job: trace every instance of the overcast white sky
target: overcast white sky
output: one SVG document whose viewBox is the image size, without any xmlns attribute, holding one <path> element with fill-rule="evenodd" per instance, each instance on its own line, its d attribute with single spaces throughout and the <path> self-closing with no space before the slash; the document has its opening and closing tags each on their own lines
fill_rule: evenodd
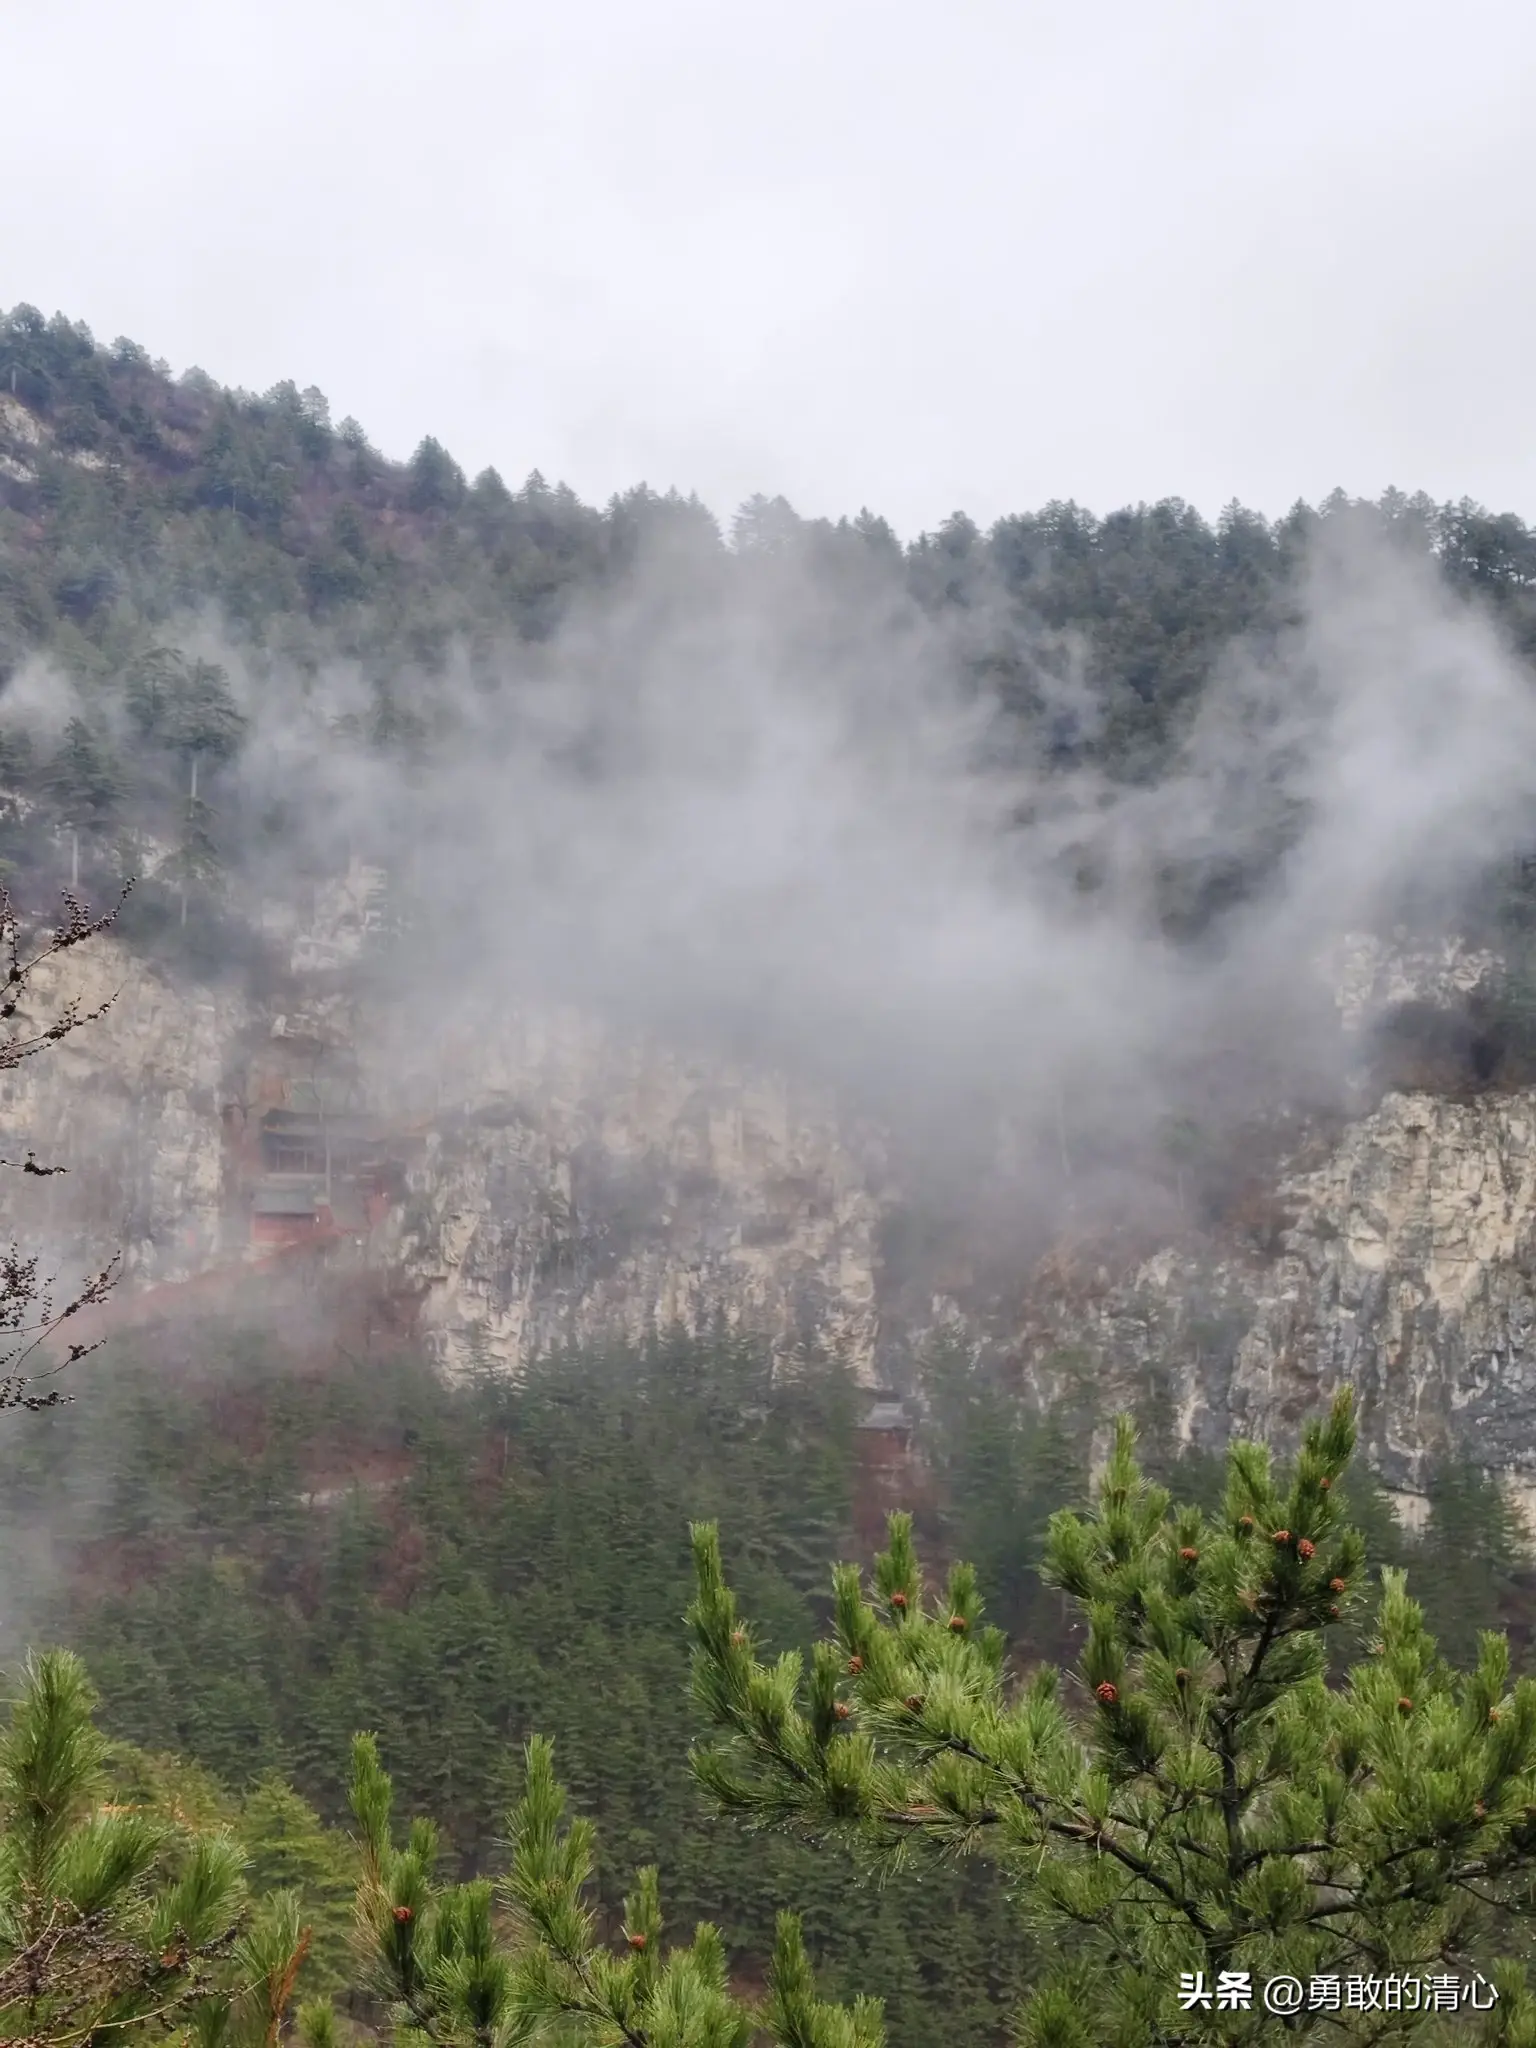
<svg viewBox="0 0 1536 2048">
<path fill-rule="evenodd" d="M 1062 495 L 1096 507 L 1178 493 L 1214 513 L 1232 495 L 1275 513 L 1303 494 L 1422 487 L 1536 515 L 1536 449 L 1529 386 L 1536 349 L 1536 9 L 1525 0 L 1101 0 L 1094 6 L 1016 0 L 194 0 L 13 0 L 0 11 L 0 305 L 26 299 L 233 383 L 315 382 L 393 455 L 435 432 L 471 471 L 492 462 L 514 483 L 534 466 L 596 498 L 639 480 L 697 490 L 723 515 L 750 491 L 783 492 L 806 514 L 877 508 L 908 535 L 962 505 L 982 521 Z"/>
</svg>

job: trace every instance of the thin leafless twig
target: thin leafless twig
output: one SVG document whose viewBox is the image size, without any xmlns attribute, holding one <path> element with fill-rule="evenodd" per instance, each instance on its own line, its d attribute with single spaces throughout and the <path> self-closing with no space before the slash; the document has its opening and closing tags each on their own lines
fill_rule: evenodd
<svg viewBox="0 0 1536 2048">
<path fill-rule="evenodd" d="M 16 1243 L 0 1253 L 0 1410 L 19 1408 L 33 1412 L 54 1407 L 71 1398 L 56 1387 L 40 1388 L 97 1346 L 88 1342 L 65 1341 L 63 1356 L 37 1370 L 40 1353 L 58 1339 L 71 1319 L 104 1301 L 121 1275 L 121 1257 L 116 1254 L 61 1307 L 55 1305 L 53 1276 L 43 1277 L 38 1257 L 25 1255 Z M 0 1073 L 9 1072 L 104 1016 L 116 1000 L 118 991 L 87 1011 L 75 1000 L 65 1000 L 48 1022 L 33 1021 L 25 1008 L 38 970 L 106 932 L 115 922 L 132 885 L 130 881 L 112 910 L 96 917 L 73 892 L 63 891 L 64 917 L 57 926 L 28 945 L 23 942 L 21 919 L 7 888 L 0 883 Z M 65 1173 L 65 1167 L 41 1163 L 29 1148 L 19 1160 L 0 1158 L 0 1166 L 42 1179 Z"/>
</svg>

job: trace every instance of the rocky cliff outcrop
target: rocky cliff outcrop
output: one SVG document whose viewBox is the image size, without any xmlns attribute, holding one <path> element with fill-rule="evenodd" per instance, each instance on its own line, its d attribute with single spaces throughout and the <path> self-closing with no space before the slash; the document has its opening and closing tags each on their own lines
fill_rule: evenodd
<svg viewBox="0 0 1536 2048">
<path fill-rule="evenodd" d="M 1322 1159 L 1283 1175 L 1274 1191 L 1280 1241 L 1272 1255 L 1234 1238 L 1166 1247 L 1125 1274 L 1048 1265 L 1038 1278 L 1018 1345 L 1029 1379 L 1045 1396 L 1057 1391 L 1068 1371 L 1089 1377 L 1108 1400 L 1134 1402 L 1155 1387 L 1171 1405 L 1182 1434 L 1196 1441 L 1220 1442 L 1234 1429 L 1284 1441 L 1342 1383 L 1357 1387 L 1370 1456 L 1392 1486 L 1416 1491 L 1437 1453 L 1455 1444 L 1524 1485 L 1536 1484 L 1536 1094 L 1526 1091 L 1456 1102 L 1421 1094 L 1389 1094 L 1374 1111 L 1350 1123 Z"/>
<path fill-rule="evenodd" d="M 46 1019 L 70 999 L 87 1015 L 110 1003 L 104 1014 L 47 1051 L 0 1077 L 0 1155 L 12 1160 L 32 1149 L 43 1164 L 66 1169 L 58 1179 L 39 1182 L 0 1175 L 0 1227 L 68 1264 L 96 1262 L 119 1248 L 132 1281 L 186 1278 L 219 1255 L 223 1242 L 224 1176 L 219 1094 L 231 1049 L 251 1027 L 250 1005 L 229 990 L 179 984 L 152 970 L 109 934 L 35 971 L 32 1015 Z"/>
<path fill-rule="evenodd" d="M 136 1285 L 251 1256 L 248 1209 L 229 1132 L 311 1072 L 346 1067 L 348 1089 L 394 1145 L 401 1173 L 385 1208 L 368 1214 L 369 1257 L 416 1298 L 422 1327 L 446 1370 L 514 1369 L 535 1349 L 575 1337 L 723 1314 L 786 1345 L 811 1336 L 840 1345 L 869 1379 L 924 1321 L 949 1320 L 1013 1364 L 1041 1399 L 1086 1380 L 1102 1407 L 1161 1395 L 1185 1436 L 1216 1443 L 1236 1427 L 1282 1440 L 1341 1382 L 1359 1388 L 1366 1443 L 1389 1484 L 1412 1493 L 1443 1447 L 1464 1447 L 1536 1496 L 1536 1089 L 1376 1092 L 1351 1120 L 1292 1134 L 1264 1188 L 1261 1217 L 1231 1215 L 1119 1260 L 1101 1243 L 1062 1244 L 1003 1300 L 929 1288 L 895 1253 L 898 1192 L 839 1127 L 833 1105 L 778 1078 L 698 1065 L 669 1049 L 618 1040 L 586 1018 L 546 1009 L 501 1009 L 433 1030 L 412 1055 L 389 1041 L 348 979 L 379 927 L 376 879 L 356 870 L 301 919 L 268 921 L 286 963 L 267 999 L 173 981 L 109 938 L 69 961 L 70 988 L 88 1008 L 117 993 L 102 1020 L 0 1083 L 0 1129 L 7 1157 L 31 1147 L 71 1168 L 67 1182 L 45 1184 L 54 1240 L 97 1251 L 122 1244 Z M 1347 1020 L 1361 1025 L 1395 1002 L 1455 1003 L 1480 984 L 1489 963 L 1449 946 L 1412 960 L 1362 940 L 1338 980 Z M 50 971 L 38 994 L 56 1002 L 63 986 Z"/>
<path fill-rule="evenodd" d="M 1452 943 L 1408 949 L 1360 938 L 1335 963 L 1340 1009 L 1360 1052 L 1359 1113 L 1326 1131 L 1314 1128 L 1277 1164 L 1258 1209 L 1202 1233 L 1188 1232 L 1123 1269 L 1092 1257 L 1048 1259 L 1033 1280 L 1018 1327 L 994 1339 L 1013 1351 L 1027 1381 L 1046 1399 L 1073 1376 L 1092 1382 L 1102 1403 L 1133 1404 L 1156 1392 L 1185 1439 L 1217 1444 L 1235 1430 L 1286 1443 L 1339 1385 L 1357 1389 L 1365 1445 L 1389 1486 L 1410 1497 L 1420 1490 L 1437 1455 L 1453 1448 L 1504 1474 L 1515 1494 L 1536 1503 L 1536 1089 L 1372 1090 L 1364 1067 L 1372 1026 L 1411 1006 L 1451 1016 L 1488 981 L 1499 963 Z"/>
<path fill-rule="evenodd" d="M 454 1100 L 441 1104 L 392 1226 L 392 1258 L 423 1291 L 423 1318 L 446 1367 L 461 1368 L 477 1357 L 505 1366 L 560 1338 L 681 1320 L 692 1326 L 716 1311 L 790 1341 L 815 1337 L 838 1345 L 867 1376 L 874 1353 L 878 1205 L 842 1143 L 828 1105 L 801 1100 L 783 1080 L 695 1068 L 656 1049 L 620 1046 L 572 1015 L 541 1013 L 508 1017 L 450 1063 Z"/>
<path fill-rule="evenodd" d="M 403 1165 L 391 1202 L 367 1213 L 368 1255 L 399 1291 L 416 1297 L 423 1330 L 448 1372 L 482 1361 L 512 1370 L 533 1350 L 567 1339 L 721 1314 L 789 1346 L 806 1337 L 837 1344 L 866 1377 L 874 1355 L 877 1207 L 826 1106 L 769 1077 L 700 1070 L 657 1049 L 620 1044 L 582 1018 L 558 1011 L 495 1011 L 416 1043 L 417 1062 L 347 979 L 379 929 L 377 876 L 360 869 L 322 890 L 309 916 L 263 920 L 283 959 L 266 1001 L 169 977 L 107 936 L 36 977 L 38 1015 L 72 995 L 89 1011 L 114 998 L 102 1017 L 0 1081 L 0 1154 L 17 1158 L 30 1148 L 69 1171 L 53 1182 L 10 1183 L 10 1228 L 73 1267 L 123 1248 L 129 1286 L 169 1282 L 262 1252 L 249 1225 L 263 1111 L 301 1101 L 339 1133 L 366 1118 L 380 1148 Z M 339 1164 L 332 1161 L 324 1201 L 344 1221 Z"/>
</svg>

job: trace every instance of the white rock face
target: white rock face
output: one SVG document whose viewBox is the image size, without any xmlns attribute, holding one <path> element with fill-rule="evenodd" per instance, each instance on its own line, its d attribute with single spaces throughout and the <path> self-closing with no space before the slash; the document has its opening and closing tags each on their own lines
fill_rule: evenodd
<svg viewBox="0 0 1536 2048">
<path fill-rule="evenodd" d="M 1163 1247 L 1128 1270 L 1086 1260 L 1047 1260 L 1029 1287 L 1020 1326 L 995 1338 L 1014 1352 L 1042 1399 L 1086 1378 L 1106 1403 L 1133 1405 L 1154 1389 L 1186 1438 L 1219 1443 L 1235 1430 L 1286 1443 L 1343 1383 L 1357 1389 L 1364 1441 L 1374 1463 L 1411 1509 L 1438 1454 L 1455 1447 L 1502 1474 L 1517 1501 L 1536 1497 L 1536 1090 L 1525 1089 L 1453 1099 L 1422 1092 L 1393 1092 L 1331 1134 L 1314 1131 L 1265 1193 L 1263 1231 L 1240 1222 Z M 1356 935 L 1327 963 L 1343 1022 L 1364 1046 L 1369 1026 L 1399 1004 L 1437 1005 L 1449 1012 L 1500 970 L 1498 956 L 1450 941 L 1410 944 Z"/>
<path fill-rule="evenodd" d="M 37 475 L 35 463 L 28 458 L 44 443 L 44 433 L 41 425 L 25 405 L 8 393 L 0 393 L 0 475 L 19 482 L 34 482 Z"/>
<path fill-rule="evenodd" d="M 386 877 L 382 869 L 354 860 L 343 875 L 318 888 L 312 916 L 293 936 L 290 968 L 297 977 L 347 967 L 360 957 L 370 935 L 382 931 Z"/>
<path fill-rule="evenodd" d="M 1536 1358 L 1531 1349 L 1536 1304 L 1536 1093 L 1522 1092 L 1459 1103 L 1421 1094 L 1390 1094 L 1375 1113 L 1349 1127 L 1337 1149 L 1319 1168 L 1286 1182 L 1280 1197 L 1296 1204 L 1297 1220 L 1234 1360 L 1233 1409 L 1247 1424 L 1267 1431 L 1294 1419 L 1344 1380 L 1359 1388 L 1369 1439 L 1383 1469 L 1414 1485 L 1436 1450 L 1454 1440 L 1503 1470 L 1536 1473 Z"/>
<path fill-rule="evenodd" d="M 0 1078 L 0 1152 L 11 1159 L 32 1148 L 42 1163 L 65 1166 L 67 1173 L 51 1183 L 0 1176 L 5 1232 L 33 1246 L 41 1233 L 50 1252 L 90 1260 L 121 1247 L 129 1275 L 138 1280 L 185 1278 L 219 1253 L 224 1168 L 218 1098 L 226 1060 L 250 1019 L 245 1005 L 226 993 L 172 985 L 107 935 L 36 971 L 34 1016 L 49 1017 L 70 997 L 88 1014 L 112 998 L 107 1014 Z"/>
<path fill-rule="evenodd" d="M 841 1345 L 859 1369 L 871 1371 L 875 1340 L 875 1252 L 879 1207 L 837 1137 L 829 1104 L 803 1099 L 774 1078 L 694 1068 L 658 1049 L 617 1044 L 586 1018 L 542 1011 L 506 1014 L 474 1031 L 442 1063 L 432 1132 L 397 1222 L 393 1253 L 405 1275 L 425 1291 L 424 1315 L 447 1369 L 463 1369 L 476 1358 L 512 1366 L 538 1345 L 615 1328 L 638 1334 L 649 1322 L 697 1324 L 715 1310 L 790 1342 L 802 1334 Z"/>
<path fill-rule="evenodd" d="M 107 1016 L 0 1082 L 0 1152 L 13 1159 L 28 1148 L 71 1169 L 58 1183 L 0 1177 L 1 1225 L 85 1257 L 124 1247 L 133 1283 L 180 1278 L 244 1253 L 246 1228 L 220 1111 L 252 1099 L 255 1064 L 350 1059 L 362 1101 L 401 1141 L 405 1185 L 369 1250 L 418 1299 L 422 1325 L 446 1371 L 517 1367 L 535 1350 L 561 1340 L 721 1314 L 789 1346 L 806 1334 L 841 1345 L 864 1376 L 921 1287 L 881 1269 L 882 1230 L 897 1197 L 840 1129 L 832 1104 L 773 1077 L 698 1065 L 666 1048 L 616 1041 L 587 1018 L 548 1010 L 501 1010 L 433 1028 L 414 1064 L 408 1042 L 393 1045 L 345 977 L 379 922 L 377 880 L 361 869 L 323 895 L 312 918 L 282 925 L 283 951 L 297 969 L 264 1009 L 231 992 L 174 984 L 109 938 L 38 978 L 42 1007 L 71 992 L 89 1009 L 119 990 Z M 1331 1135 L 1316 1132 L 1269 1189 L 1265 1232 L 1226 1226 L 1119 1266 L 1094 1247 L 1059 1247 L 1004 1309 L 968 1300 L 966 1281 L 921 1305 L 1010 1354 L 1043 1399 L 1086 1380 L 1105 1407 L 1160 1390 L 1185 1435 L 1217 1442 L 1235 1427 L 1283 1440 L 1343 1381 L 1359 1389 L 1365 1440 L 1389 1484 L 1412 1496 L 1441 1448 L 1459 1444 L 1536 1498 L 1536 1090 L 1453 1099 L 1399 1092 Z M 1450 953 L 1426 965 L 1367 963 L 1373 1003 L 1422 997 L 1427 972 L 1470 987 L 1487 968 Z"/>
<path fill-rule="evenodd" d="M 1107 1398 L 1132 1403 L 1150 1386 L 1160 1387 L 1186 1437 L 1217 1442 L 1234 1430 L 1284 1442 L 1344 1383 L 1357 1388 L 1365 1445 L 1389 1483 L 1411 1494 L 1421 1488 L 1436 1454 L 1456 1445 L 1522 1487 L 1536 1482 L 1536 1091 L 1456 1102 L 1421 1094 L 1389 1094 L 1373 1112 L 1346 1126 L 1322 1159 L 1282 1178 L 1273 1197 L 1284 1222 L 1277 1256 L 1218 1239 L 1163 1250 L 1126 1276 L 1099 1270 L 1072 1288 L 1048 1273 L 1033 1292 L 1020 1350 L 1040 1391 L 1055 1392 L 1068 1363 L 1098 1382 Z"/>
<path fill-rule="evenodd" d="M 1500 964 L 1498 956 L 1487 949 L 1468 948 L 1455 936 L 1430 943 L 1390 940 L 1374 934 L 1348 934 L 1322 968 L 1332 984 L 1342 1020 L 1347 1028 L 1356 1030 L 1395 1005 L 1410 1002 L 1449 1003 L 1481 986 Z"/>
<path fill-rule="evenodd" d="M 44 439 L 44 432 L 41 424 L 29 409 L 18 399 L 8 393 L 0 393 L 0 430 L 16 442 L 29 447 L 39 447 Z"/>
<path fill-rule="evenodd" d="M 316 918 L 292 940 L 299 974 L 272 1015 L 229 993 L 169 982 L 108 937 L 36 977 L 37 1011 L 47 1013 L 68 993 L 89 1011 L 117 992 L 107 1014 L 0 1082 L 0 1153 L 17 1158 L 29 1148 L 69 1169 L 59 1181 L 5 1179 L 3 1226 L 78 1266 L 123 1247 L 131 1285 L 181 1279 L 246 1251 L 247 1224 L 220 1112 L 258 1096 L 251 1074 L 352 1061 L 361 1104 L 400 1136 L 411 1165 L 405 1198 L 379 1227 L 372 1253 L 392 1267 L 394 1284 L 419 1296 L 424 1327 L 447 1371 L 481 1360 L 514 1370 L 537 1345 L 720 1313 L 787 1346 L 803 1334 L 839 1344 L 866 1374 L 873 1355 L 877 1206 L 832 1131 L 829 1112 L 769 1078 L 692 1071 L 674 1058 L 612 1043 L 588 1022 L 568 1015 L 500 1013 L 478 1020 L 459 1042 L 435 1039 L 424 1072 L 385 1057 L 335 970 L 356 958 L 374 920 L 375 886 L 366 874 L 322 896 Z"/>
</svg>

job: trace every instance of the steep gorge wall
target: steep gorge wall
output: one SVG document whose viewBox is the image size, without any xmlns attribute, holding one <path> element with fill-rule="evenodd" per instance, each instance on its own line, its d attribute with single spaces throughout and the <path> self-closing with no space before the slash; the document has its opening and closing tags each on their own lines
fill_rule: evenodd
<svg viewBox="0 0 1536 2048">
<path fill-rule="evenodd" d="M 408 1138 L 403 1186 L 367 1235 L 366 1256 L 396 1291 L 415 1298 L 423 1332 L 449 1373 L 478 1363 L 512 1370 L 533 1351 L 561 1341 L 721 1315 L 789 1346 L 807 1338 L 838 1345 L 865 1378 L 874 1370 L 877 1204 L 825 1105 L 776 1078 L 698 1069 L 658 1048 L 619 1044 L 589 1021 L 565 1012 L 500 1010 L 433 1034 L 420 1067 L 346 978 L 365 945 L 368 877 L 323 890 L 312 916 L 289 929 L 268 920 L 289 961 L 269 1001 L 168 978 L 109 935 L 36 978 L 37 1015 L 50 1014 L 67 995 L 105 1014 L 0 1082 L 0 1153 L 65 1165 L 58 1181 L 8 1181 L 0 1224 L 71 1270 L 123 1249 L 129 1286 L 158 1285 L 252 1257 L 248 1194 L 231 1141 L 288 1082 L 346 1074 L 347 1097 Z"/>
<path fill-rule="evenodd" d="M 387 1230 L 388 1257 L 423 1295 L 422 1320 L 446 1369 L 461 1369 L 477 1360 L 505 1367 L 562 1338 L 681 1321 L 694 1327 L 716 1310 L 789 1343 L 810 1337 L 837 1344 L 867 1377 L 874 1357 L 877 1202 L 837 1131 L 830 1105 L 802 1097 L 782 1078 L 700 1068 L 655 1047 L 619 1044 L 588 1020 L 560 1011 L 513 1011 L 465 1029 L 443 1062 L 430 1133 Z"/>
<path fill-rule="evenodd" d="M 69 989 L 89 1008 L 120 990 L 105 1017 L 0 1083 L 0 1135 L 7 1158 L 30 1148 L 71 1168 L 66 1181 L 40 1184 L 51 1238 L 85 1256 L 124 1246 L 132 1285 L 176 1279 L 250 1254 L 226 1136 L 231 1103 L 275 1046 L 343 1048 L 365 1099 L 415 1134 L 402 1188 L 367 1243 L 367 1257 L 417 1300 L 421 1325 L 445 1370 L 515 1367 L 534 1350 L 565 1339 L 723 1313 L 788 1345 L 807 1335 L 841 1345 L 867 1380 L 921 1323 L 951 1322 L 1043 1399 L 1086 1379 L 1101 1407 L 1161 1395 L 1185 1435 L 1216 1443 L 1235 1427 L 1282 1440 L 1342 1381 L 1359 1388 L 1368 1449 L 1391 1486 L 1414 1492 L 1442 1447 L 1461 1445 L 1536 1500 L 1536 1089 L 1449 1096 L 1396 1088 L 1293 1151 L 1271 1180 L 1266 1230 L 1184 1229 L 1151 1254 L 1117 1262 L 1103 1247 L 1059 1248 L 1002 1303 L 924 1286 L 882 1259 L 900 1194 L 839 1126 L 833 1105 L 773 1077 L 701 1067 L 666 1049 L 618 1041 L 584 1017 L 544 1010 L 488 1012 L 431 1041 L 419 1072 L 384 1044 L 345 978 L 366 933 L 367 878 L 354 876 L 286 934 L 288 981 L 271 1002 L 171 981 L 109 938 L 68 962 Z M 1476 986 L 1488 963 L 1451 946 L 1414 960 L 1362 941 L 1343 964 L 1340 1002 L 1362 1019 L 1385 1000 L 1452 1001 Z M 5 1220 L 35 1240 L 36 1202 Z"/>
<path fill-rule="evenodd" d="M 56 1045 L 0 1076 L 0 1155 L 13 1161 L 31 1150 L 43 1166 L 65 1169 L 56 1180 L 0 1175 L 0 1230 L 64 1263 L 98 1261 L 120 1249 L 128 1275 L 137 1282 L 187 1278 L 217 1256 L 221 1248 L 224 1176 L 220 1096 L 231 1048 L 252 1025 L 249 1005 L 227 990 L 178 985 L 148 970 L 110 934 L 35 970 L 33 1017 L 46 1020 L 72 999 L 84 1016 L 111 1006 Z"/>
<path fill-rule="evenodd" d="M 1069 1372 L 1086 1376 L 1110 1402 L 1134 1403 L 1153 1388 L 1168 1402 L 1185 1437 L 1217 1444 L 1234 1430 L 1284 1442 L 1340 1384 L 1358 1389 L 1366 1446 L 1388 1484 L 1410 1493 L 1422 1487 L 1436 1453 L 1456 1444 L 1522 1489 L 1536 1488 L 1536 1091 L 1456 1102 L 1422 1093 L 1394 1093 L 1349 1125 L 1322 1158 L 1283 1175 L 1273 1191 L 1282 1226 L 1275 1251 L 1266 1254 L 1236 1239 L 1168 1245 L 1127 1273 L 1050 1270 L 1041 1275 L 1015 1343 L 1027 1379 L 1044 1397 L 1059 1391 Z"/>
</svg>

